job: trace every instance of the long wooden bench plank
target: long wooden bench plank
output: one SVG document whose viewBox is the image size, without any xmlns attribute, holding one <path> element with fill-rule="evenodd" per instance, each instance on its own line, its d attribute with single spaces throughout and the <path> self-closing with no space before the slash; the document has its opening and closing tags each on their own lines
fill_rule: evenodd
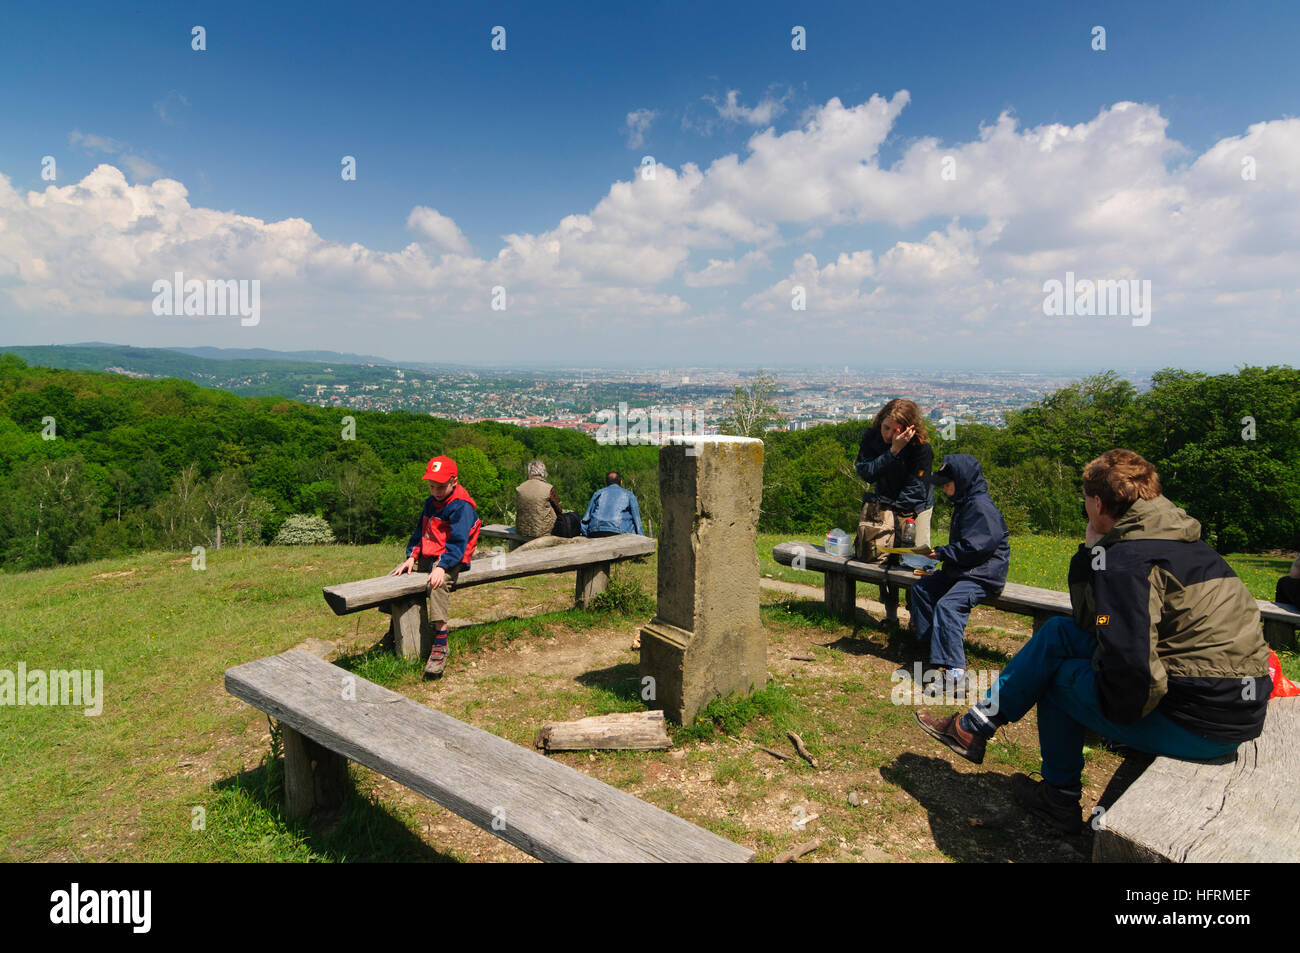
<svg viewBox="0 0 1300 953">
<path fill-rule="evenodd" d="M 921 579 L 908 569 L 893 568 L 886 570 L 876 564 L 864 563 L 852 558 L 826 553 L 823 547 L 805 543 L 785 542 L 773 546 L 774 561 L 790 566 L 799 555 L 806 570 L 837 573 L 859 581 L 879 584 L 886 582 L 906 589 Z M 1071 611 L 1069 593 L 1007 582 L 1000 597 L 988 604 L 1003 610 L 1023 614 L 1042 612 L 1068 615 Z M 1256 600 L 1263 621 L 1280 623 L 1300 628 L 1300 608 L 1267 600 Z"/>
<path fill-rule="evenodd" d="M 1254 862 L 1300 862 L 1300 721 L 1300 698 L 1269 700 L 1263 735 L 1240 746 L 1233 761 L 1226 763 L 1191 762 L 1162 757 L 1156 759 L 1098 820 L 1093 852 L 1093 861 Z"/>
<path fill-rule="evenodd" d="M 589 776 L 365 680 L 302 651 L 291 651 L 231 668 L 225 674 L 226 690 L 326 747 L 416 791 L 528 853 L 545 861 L 661 862 L 747 862 L 754 852 Z M 344 684 L 352 685 L 356 700 L 345 700 Z"/>
<path fill-rule="evenodd" d="M 903 588 L 910 588 L 923 578 L 904 568 L 884 568 L 877 564 L 866 563 L 847 557 L 825 553 L 823 548 L 808 544 L 787 542 L 773 546 L 774 559 L 781 565 L 791 565 L 798 555 L 805 569 L 843 575 L 855 580 L 879 584 L 887 583 Z M 1068 593 L 1011 583 L 1007 583 L 998 597 L 983 604 L 1006 611 L 1028 615 L 1051 614 L 1070 615 L 1071 609 Z"/>
<path fill-rule="evenodd" d="M 539 550 L 519 555 L 508 554 L 500 560 L 484 553 L 471 563 L 470 569 L 460 574 L 456 584 L 457 590 L 497 581 L 544 573 L 569 571 L 653 554 L 657 548 L 655 539 L 632 534 L 579 541 L 565 546 Z M 342 615 L 421 594 L 426 590 L 427 574 L 417 572 L 398 576 L 383 576 L 323 588 L 324 598 L 336 614 Z"/>
</svg>

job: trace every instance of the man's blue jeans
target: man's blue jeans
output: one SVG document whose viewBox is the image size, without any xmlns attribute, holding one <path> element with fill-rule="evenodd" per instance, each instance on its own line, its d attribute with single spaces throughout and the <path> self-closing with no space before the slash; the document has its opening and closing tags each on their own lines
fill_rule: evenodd
<svg viewBox="0 0 1300 953">
<path fill-rule="evenodd" d="M 929 639 L 931 643 L 931 663 L 939 666 L 965 668 L 964 633 L 972 607 L 996 590 L 974 581 L 965 579 L 954 580 L 942 574 L 935 574 L 920 580 L 911 589 L 910 609 L 918 639 Z"/>
<path fill-rule="evenodd" d="M 1070 791 L 1080 790 L 1083 761 L 1084 730 L 1089 728 L 1107 738 L 1148 753 L 1192 760 L 1209 759 L 1233 753 L 1239 744 L 1208 739 L 1192 733 L 1155 711 L 1135 723 L 1120 726 L 1102 715 L 1095 688 L 1095 675 L 1090 663 L 1097 640 L 1066 617 L 1052 617 L 1010 661 L 979 707 L 987 713 L 991 704 L 1006 721 L 1019 721 L 1036 703 L 1043 778 L 1051 785 Z"/>
</svg>

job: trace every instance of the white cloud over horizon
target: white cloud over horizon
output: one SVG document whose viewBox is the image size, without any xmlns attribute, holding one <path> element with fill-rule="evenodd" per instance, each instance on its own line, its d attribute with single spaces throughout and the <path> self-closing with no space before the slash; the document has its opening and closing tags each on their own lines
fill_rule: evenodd
<svg viewBox="0 0 1300 953">
<path fill-rule="evenodd" d="M 770 96 L 748 110 L 729 94 L 718 114 L 760 127 L 739 153 L 615 181 L 592 209 L 566 215 L 546 232 L 505 234 L 495 255 L 477 257 L 459 224 L 430 207 L 414 205 L 404 223 L 419 239 L 394 253 L 325 240 L 301 217 L 274 222 L 193 205 L 182 182 L 140 174 L 128 163 L 145 161 L 111 138 L 75 132 L 74 144 L 119 158 L 136 185 L 114 164 L 101 163 L 78 183 L 22 193 L 0 172 L 0 295 L 9 336 L 34 321 L 39 340 L 144 339 L 185 329 L 234 335 L 222 318 L 156 318 L 149 311 L 151 282 L 182 270 L 190 278 L 261 278 L 263 317 L 255 346 L 297 346 L 309 334 L 317 347 L 406 353 L 414 327 L 487 355 L 551 342 L 546 358 L 620 355 L 633 346 L 732 348 L 745 359 L 812 358 L 820 347 L 834 361 L 848 348 L 966 353 L 985 359 L 1020 347 L 1027 358 L 1116 350 L 1135 355 L 1209 351 L 1235 359 L 1297 359 L 1294 319 L 1300 301 L 1293 236 L 1300 234 L 1300 118 L 1261 121 L 1194 156 L 1170 135 L 1156 106 L 1119 101 L 1078 124 L 1023 127 L 1006 112 L 965 142 L 912 139 L 890 167 L 878 155 L 911 97 L 903 90 L 848 107 L 834 97 L 784 133 L 769 124 L 785 107 Z M 1084 278 L 1150 279 L 1155 301 L 1152 324 L 1137 329 L 1121 318 L 1061 319 L 1042 315 L 1043 283 L 1068 271 Z M 640 134 L 653 118 L 628 113 L 627 133 Z M 491 288 L 507 290 L 507 311 L 490 310 Z M 806 289 L 807 311 L 789 308 L 794 287 Z M 1242 178 L 1244 159 L 1253 160 L 1257 178 Z"/>
<path fill-rule="evenodd" d="M 407 227 L 419 232 L 434 244 L 447 251 L 467 256 L 472 253 L 470 243 L 453 220 L 428 207 L 416 206 L 407 218 Z"/>
</svg>

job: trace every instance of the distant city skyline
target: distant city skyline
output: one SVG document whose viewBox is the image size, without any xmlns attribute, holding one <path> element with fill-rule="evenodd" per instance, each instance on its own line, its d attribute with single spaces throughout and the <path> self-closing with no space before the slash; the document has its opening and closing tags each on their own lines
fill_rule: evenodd
<svg viewBox="0 0 1300 953">
<path fill-rule="evenodd" d="M 551 426 L 598 434 L 603 416 L 652 412 L 695 421 L 699 432 L 714 432 L 730 412 L 733 391 L 753 380 L 748 371 L 725 368 L 550 368 L 422 367 L 340 361 L 329 363 L 274 360 L 270 352 L 220 359 L 158 349 L 98 347 L 15 348 L 19 357 L 44 366 L 99 370 L 135 378 L 178 377 L 247 396 L 279 396 L 338 410 L 426 413 L 463 422 L 490 420 L 528 427 Z M 1073 376 L 1033 372 L 964 372 L 947 376 L 933 371 L 878 368 L 847 374 L 841 369 L 768 369 L 777 384 L 774 402 L 787 421 L 783 429 L 804 429 L 820 424 L 869 419 L 887 401 L 899 395 L 915 399 L 929 418 L 1001 426 L 1008 412 L 1023 408 L 1073 381 Z"/>
<path fill-rule="evenodd" d="M 105 340 L 143 347 L 187 346 L 352 351 L 415 361 L 489 367 L 892 367 L 915 370 L 1149 373 L 1164 366 L 1223 373 L 1243 365 L 1300 364 L 1296 234 L 1300 234 L 1299 10 L 1289 2 L 1044 5 L 1023 0 L 980 10 L 955 2 L 877 9 L 846 3 L 802 9 L 777 4 L 496 6 L 489 11 L 400 3 L 370 12 L 342 2 L 201 5 L 143 0 L 129 12 L 94 3 L 60 4 L 56 28 L 44 6 L 7 9 L 0 62 L 0 339 L 15 345 Z"/>
</svg>

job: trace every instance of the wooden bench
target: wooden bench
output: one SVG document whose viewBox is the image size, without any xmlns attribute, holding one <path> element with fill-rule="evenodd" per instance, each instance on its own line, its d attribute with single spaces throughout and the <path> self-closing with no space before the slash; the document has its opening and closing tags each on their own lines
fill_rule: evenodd
<svg viewBox="0 0 1300 953">
<path fill-rule="evenodd" d="M 502 524 L 485 524 L 480 529 L 480 538 L 499 539 L 518 546 L 532 538 L 519 533 L 515 527 Z"/>
<path fill-rule="evenodd" d="M 286 805 L 291 819 L 342 805 L 348 790 L 347 760 L 353 760 L 406 786 L 543 861 L 648 862 L 748 862 L 754 852 L 569 767 L 374 684 L 302 651 L 290 651 L 230 668 L 225 673 L 225 690 L 278 720 L 283 731 Z"/>
<path fill-rule="evenodd" d="M 1213 762 L 1192 762 L 1158 756 L 1111 806 L 1094 820 L 1093 862 L 1300 862 L 1300 702 L 1299 698 L 1269 700 L 1264 730 L 1258 739 L 1242 744 L 1234 757 Z"/>
<path fill-rule="evenodd" d="M 787 542 L 774 545 L 773 556 L 777 563 L 824 574 L 824 600 L 828 614 L 845 621 L 853 621 L 856 603 L 856 582 L 861 581 L 891 586 L 885 593 L 886 618 L 896 618 L 898 589 L 910 589 L 922 578 L 906 568 L 884 568 L 878 564 L 861 562 L 853 558 L 825 553 L 824 547 L 798 542 Z M 1057 615 L 1071 616 L 1069 593 L 1007 582 L 1000 596 L 981 603 L 1003 611 L 1032 617 L 1034 632 L 1048 619 Z M 1271 646 L 1278 649 L 1295 650 L 1297 646 L 1296 634 L 1300 626 L 1300 611 L 1296 607 L 1264 600 L 1256 600 L 1263 622 L 1264 637 Z"/>
<path fill-rule="evenodd" d="M 631 533 L 602 538 L 579 540 L 567 545 L 520 554 L 480 554 L 472 561 L 470 569 L 459 574 L 454 591 L 498 581 L 540 574 L 576 571 L 575 603 L 585 608 L 593 598 L 607 587 L 613 563 L 654 554 L 656 550 L 656 540 Z M 432 634 L 427 617 L 427 573 L 415 572 L 398 576 L 384 576 L 326 587 L 323 591 L 325 600 L 338 616 L 378 606 L 391 615 L 391 630 L 394 652 L 407 658 L 428 656 L 432 642 Z"/>
</svg>

